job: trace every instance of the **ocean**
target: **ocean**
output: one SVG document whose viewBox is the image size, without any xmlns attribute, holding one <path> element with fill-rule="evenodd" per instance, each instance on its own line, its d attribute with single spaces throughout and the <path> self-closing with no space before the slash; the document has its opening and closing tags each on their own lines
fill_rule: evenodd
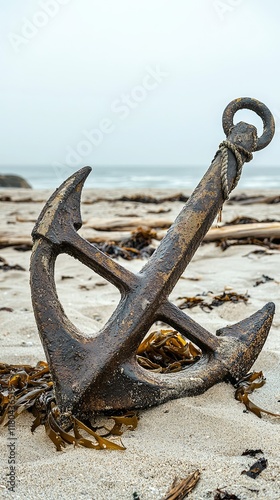
<svg viewBox="0 0 280 500">
<path fill-rule="evenodd" d="M 128 188 L 138 190 L 142 190 L 147 188 L 174 189 L 180 191 L 186 189 L 194 189 L 206 171 L 208 167 L 194 166 L 95 166 L 92 172 L 86 182 L 85 187 L 109 189 Z M 8 167 L 0 166 L 0 174 L 16 174 L 25 178 L 34 189 L 55 188 L 59 186 L 63 181 L 77 170 L 77 168 L 64 166 L 22 166 Z M 238 187 L 242 189 L 280 189 L 280 167 L 270 166 L 271 167 L 252 166 L 246 163 L 243 168 L 243 172 L 239 182 Z"/>
</svg>

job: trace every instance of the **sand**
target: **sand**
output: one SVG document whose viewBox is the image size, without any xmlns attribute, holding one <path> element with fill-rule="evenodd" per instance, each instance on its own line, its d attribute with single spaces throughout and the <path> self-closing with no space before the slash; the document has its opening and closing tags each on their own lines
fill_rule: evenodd
<svg viewBox="0 0 280 500">
<path fill-rule="evenodd" d="M 213 498 L 218 487 L 242 499 L 280 499 L 279 431 L 280 419 L 266 416 L 259 420 L 254 414 L 244 412 L 245 407 L 234 398 L 234 389 L 230 384 L 220 383 L 200 396 L 178 399 L 140 413 L 138 429 L 124 433 L 122 440 L 127 449 L 123 451 L 98 451 L 68 446 L 64 452 L 57 452 L 41 425 L 32 436 L 30 429 L 33 418 L 30 414 L 21 414 L 16 423 L 17 446 L 16 451 L 16 483 L 15 494 L 7 491 L 8 451 L 7 428 L 0 428 L 1 458 L 0 497 L 20 499 L 61 499 L 133 500 L 133 493 L 137 492 L 141 500 L 160 500 L 168 490 L 175 476 L 182 478 L 199 468 L 202 478 L 188 498 L 197 500 Z M 226 290 L 249 295 L 248 303 L 228 303 L 207 313 L 198 307 L 189 311 L 193 318 L 213 333 L 219 328 L 235 323 L 255 312 L 270 300 L 276 303 L 276 314 L 266 343 L 253 368 L 264 372 L 267 381 L 264 387 L 253 394 L 252 399 L 264 408 L 280 413 L 279 369 L 280 353 L 280 252 L 276 250 L 252 253 L 263 248 L 254 245 L 232 246 L 224 252 L 213 242 L 201 246 L 171 294 L 171 298 L 177 305 L 179 296 L 191 296 L 211 291 L 214 295 Z M 24 363 L 35 364 L 45 356 L 37 331 L 31 304 L 29 282 L 29 270 L 30 251 L 20 252 L 11 247 L 0 248 L 0 256 L 6 259 L 10 265 L 20 264 L 25 270 L 0 271 L 0 308 L 7 307 L 14 311 L 0 310 L 0 361 L 10 363 Z M 85 333 L 97 332 L 109 317 L 119 300 L 119 292 L 102 278 L 69 257 L 64 255 L 57 260 L 56 278 L 59 297 L 70 319 Z M 84 220 L 130 216 L 174 218 L 183 205 L 180 201 L 161 204 L 113 201 L 117 192 L 97 192 L 85 189 L 82 211 Z M 48 194 L 46 191 L 6 190 L 0 192 L 1 196 L 5 193 L 11 200 L 1 202 L 0 233 L 27 238 Z M 262 220 L 268 218 L 280 220 L 280 205 L 257 204 L 245 206 L 238 204 L 226 204 L 222 221 L 229 221 L 238 216 L 252 216 Z M 241 454 L 247 449 L 261 449 L 268 463 L 267 467 L 256 479 L 240 474 L 257 460 Z M 119 263 L 136 273 L 144 264 L 143 260 L 126 261 L 120 258 Z M 263 275 L 270 276 L 272 280 L 258 286 L 253 286 Z M 152 192 L 156 196 L 163 196 L 162 192 Z M 90 203 L 98 197 L 104 201 Z M 61 279 L 68 275 L 72 279 Z"/>
</svg>

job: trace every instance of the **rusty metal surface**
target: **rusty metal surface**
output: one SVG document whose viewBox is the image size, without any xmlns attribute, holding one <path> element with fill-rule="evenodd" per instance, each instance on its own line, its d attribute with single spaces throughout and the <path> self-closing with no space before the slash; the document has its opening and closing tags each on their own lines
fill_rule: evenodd
<svg viewBox="0 0 280 500">
<path fill-rule="evenodd" d="M 33 306 L 38 328 L 55 384 L 55 394 L 62 411 L 71 411 L 82 418 L 86 418 L 94 412 L 111 410 L 143 408 L 162 403 L 170 399 L 198 394 L 230 375 L 237 378 L 247 373 L 261 350 L 270 328 L 274 312 L 274 303 L 269 303 L 250 317 L 233 326 L 219 330 L 216 335 L 211 334 L 168 300 L 170 293 L 193 256 L 223 204 L 223 194 L 221 182 L 221 153 L 217 153 L 208 170 L 155 252 L 138 274 L 131 273 L 76 233 L 81 226 L 80 202 L 82 187 L 92 168 L 86 167 L 77 172 L 64 182 L 52 196 L 44 208 L 33 231 L 34 245 L 31 260 L 31 286 Z M 111 317 L 95 339 L 86 339 L 69 320 L 65 314 L 57 296 L 54 278 L 55 258 L 62 253 L 68 253 L 112 283 L 121 291 L 121 301 Z M 200 361 L 180 372 L 166 375 L 150 372 L 139 366 L 136 360 L 136 350 L 153 323 L 158 320 L 162 320 L 194 342 L 202 349 L 203 355 Z M 236 110 L 245 107 L 253 109 L 262 117 L 264 124 L 264 133 L 257 143 L 257 149 L 261 149 L 271 140 L 274 130 L 273 117 L 267 108 L 258 101 L 246 98 L 233 101 L 224 111 L 223 124 L 228 134 L 228 140 L 250 152 L 256 148 L 256 127 L 241 122 L 232 127 L 232 119 Z M 230 190 L 236 175 L 236 157 L 230 150 L 228 156 L 228 184 Z"/>
</svg>

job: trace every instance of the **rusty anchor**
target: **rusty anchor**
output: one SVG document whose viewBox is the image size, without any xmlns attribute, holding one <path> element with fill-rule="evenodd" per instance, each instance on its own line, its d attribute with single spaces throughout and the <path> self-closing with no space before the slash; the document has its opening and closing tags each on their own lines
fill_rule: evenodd
<svg viewBox="0 0 280 500">
<path fill-rule="evenodd" d="M 271 140 L 274 133 L 274 120 L 268 108 L 259 101 L 249 98 L 232 100 L 223 113 L 223 127 L 228 139 L 221 146 L 208 170 L 154 253 L 138 274 L 130 272 L 80 236 L 77 232 L 82 225 L 80 206 L 82 187 L 92 168 L 86 167 L 71 175 L 54 193 L 44 207 L 33 231 L 34 244 L 31 260 L 31 286 L 33 306 L 38 328 L 53 378 L 56 398 L 61 411 L 70 411 L 81 418 L 87 418 L 95 412 L 100 412 L 149 407 L 176 398 L 200 394 L 227 377 L 239 378 L 247 373 L 260 352 L 268 334 L 274 314 L 274 303 L 269 303 L 249 317 L 234 325 L 218 330 L 214 336 L 168 300 L 170 293 L 193 256 L 224 202 L 226 196 L 221 177 L 226 148 L 227 178 L 227 190 L 231 191 L 242 166 L 253 151 L 263 149 Z M 54 277 L 55 258 L 62 253 L 69 254 L 116 286 L 121 294 L 121 299 L 114 313 L 95 338 L 86 338 L 67 318 L 57 296 Z M 155 373 L 144 369 L 136 362 L 136 350 L 153 323 L 158 320 L 167 323 L 201 348 L 203 355 L 199 361 L 180 372 L 169 374 Z M 256 127 L 243 122 L 233 125 L 233 117 L 236 111 L 242 108 L 252 109 L 261 117 L 264 125 L 263 134 L 258 139 Z"/>
</svg>

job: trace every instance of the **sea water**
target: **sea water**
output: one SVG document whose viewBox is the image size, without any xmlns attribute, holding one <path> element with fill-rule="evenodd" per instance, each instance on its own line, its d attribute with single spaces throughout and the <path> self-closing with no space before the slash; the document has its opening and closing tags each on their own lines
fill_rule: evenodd
<svg viewBox="0 0 280 500">
<path fill-rule="evenodd" d="M 137 190 L 142 190 L 146 188 L 173 189 L 180 191 L 187 189 L 194 189 L 208 168 L 200 166 L 146 166 L 94 166 L 92 172 L 88 178 L 84 187 L 110 189 L 127 188 Z M 59 186 L 64 180 L 75 172 L 77 168 L 66 166 L 20 166 L 8 167 L 0 166 L 0 174 L 15 174 L 24 177 L 34 189 L 55 188 Z M 280 189 L 280 167 L 272 166 L 268 167 L 252 166 L 245 164 L 238 187 L 244 189 Z"/>
</svg>

